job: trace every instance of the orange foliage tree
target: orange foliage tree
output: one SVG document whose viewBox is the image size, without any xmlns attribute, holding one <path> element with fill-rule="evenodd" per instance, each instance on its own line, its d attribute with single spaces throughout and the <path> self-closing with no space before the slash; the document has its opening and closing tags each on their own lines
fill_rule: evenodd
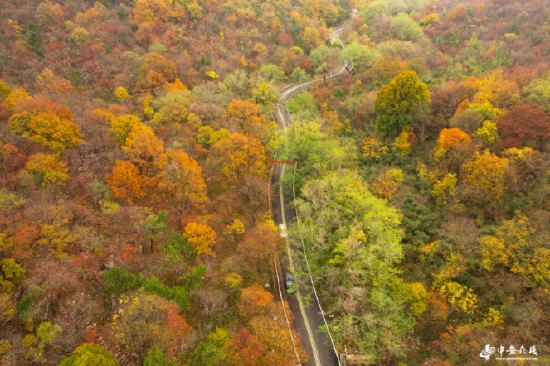
<svg viewBox="0 0 550 366">
<path fill-rule="evenodd" d="M 43 97 L 35 96 L 28 98 L 24 98 L 17 101 L 15 105 L 15 114 L 28 113 L 32 116 L 36 116 L 42 113 L 51 113 L 56 115 L 62 119 L 70 120 L 74 118 L 73 114 L 69 108 L 63 105 L 54 102 L 50 99 Z"/>
<path fill-rule="evenodd" d="M 206 201 L 206 184 L 202 176 L 202 169 L 195 160 L 190 157 L 184 152 L 180 150 L 176 151 L 169 149 L 165 153 L 160 156 L 157 165 L 161 171 L 159 174 L 160 182 L 159 186 L 163 191 L 175 194 L 177 199 L 181 204 L 181 218 L 185 217 L 186 210 L 186 201 L 190 201 L 196 203 Z"/>
<path fill-rule="evenodd" d="M 145 353 L 151 345 L 156 345 L 168 353 L 169 357 L 175 357 L 180 351 L 186 336 L 192 328 L 179 313 L 180 309 L 177 303 L 158 296 L 139 291 L 129 295 L 123 295 L 120 300 L 120 309 L 117 315 L 113 315 L 111 327 L 116 345 L 119 349 L 136 354 L 142 361 L 145 357 Z"/>
<path fill-rule="evenodd" d="M 242 124 L 244 123 L 253 116 L 258 116 L 259 112 L 257 107 L 254 103 L 247 101 L 237 99 L 233 99 L 229 104 L 227 108 L 227 115 L 232 119 Z"/>
<path fill-rule="evenodd" d="M 452 128 L 450 129 L 443 129 L 440 133 L 438 140 L 438 144 L 434 155 L 436 160 L 440 160 L 441 158 L 445 156 L 446 152 L 452 149 L 457 145 L 463 142 L 471 141 L 471 137 L 466 133 L 462 131 L 458 128 Z"/>
<path fill-rule="evenodd" d="M 158 53 L 149 53 L 144 57 L 144 61 L 138 72 L 138 74 L 142 80 L 139 84 L 140 87 L 145 90 L 152 90 L 163 86 L 176 80 L 177 74 L 177 69 L 174 63 L 166 59 L 165 57 Z"/>
<path fill-rule="evenodd" d="M 296 364 L 296 356 L 294 348 L 293 341 L 290 336 L 288 328 L 284 321 L 281 321 L 282 311 L 278 302 L 274 302 L 274 296 L 257 283 L 247 288 L 244 288 L 241 292 L 241 303 L 239 307 L 240 312 L 243 317 L 250 319 L 249 324 L 253 330 L 259 341 L 267 352 L 260 354 L 262 364 L 271 366 L 280 365 L 292 365 Z M 308 358 L 307 354 L 301 345 L 300 339 L 294 330 L 292 330 L 294 341 L 296 344 L 296 350 L 302 363 L 307 362 Z M 294 317 L 286 302 L 284 304 L 286 313 L 291 323 Z"/>
<path fill-rule="evenodd" d="M 264 146 L 256 139 L 249 135 L 245 135 L 237 133 L 232 133 L 226 138 L 219 140 L 212 148 L 212 155 L 222 161 L 223 166 L 221 170 L 228 183 L 236 183 L 240 181 L 247 175 L 262 177 L 266 178 L 268 171 Z"/>
<path fill-rule="evenodd" d="M 162 0 L 138 0 L 133 10 L 134 16 L 134 21 L 138 24 L 144 22 L 152 22 L 165 21 L 169 18 L 170 10 L 166 2 Z"/>
<path fill-rule="evenodd" d="M 497 119 L 496 124 L 501 139 L 500 143 L 502 147 L 507 148 L 515 147 L 517 148 L 525 146 L 542 150 L 544 150 L 550 138 L 550 118 L 542 108 L 534 104 L 529 105 L 520 105 Z"/>
<path fill-rule="evenodd" d="M 125 146 L 122 146 L 122 150 L 126 152 L 130 160 L 136 163 L 141 169 L 147 173 L 150 164 L 151 164 L 163 153 L 164 149 L 162 141 L 158 139 L 151 128 L 143 124 L 138 124 L 133 126 L 125 142 Z"/>
<path fill-rule="evenodd" d="M 42 73 L 37 76 L 35 84 L 38 89 L 43 92 L 51 94 L 68 95 L 74 92 L 75 88 L 70 84 L 69 80 L 60 77 L 53 74 L 52 70 L 45 68 Z"/>
<path fill-rule="evenodd" d="M 126 161 L 117 161 L 112 173 L 105 176 L 105 180 L 110 189 L 113 191 L 115 197 L 125 199 L 129 204 L 133 204 L 133 199 L 138 199 L 144 197 L 146 194 L 143 189 L 144 181 L 144 177 L 139 174 L 138 168 L 131 163 Z"/>
<path fill-rule="evenodd" d="M 247 330 L 245 329 L 236 334 L 232 341 L 226 346 L 224 350 L 227 356 L 226 361 L 228 364 L 235 365 L 241 365 L 245 366 L 262 364 L 262 360 L 263 356 L 266 352 L 265 348 L 256 335 L 252 334 Z"/>
<path fill-rule="evenodd" d="M 245 132 L 250 134 L 262 140 L 262 142 L 266 142 L 269 138 L 269 124 L 264 115 L 260 115 L 257 105 L 251 102 L 237 99 L 233 99 L 231 103 L 228 105 L 226 113 L 229 118 L 237 123 L 240 128 Z"/>
<path fill-rule="evenodd" d="M 371 182 L 371 185 L 376 192 L 381 196 L 389 200 L 391 200 L 394 193 L 398 190 L 402 183 L 403 179 L 402 171 L 399 169 L 389 169 L 389 170 L 382 172 L 375 181 Z"/>
<path fill-rule="evenodd" d="M 35 18 L 39 26 L 45 28 L 49 30 L 54 30 L 62 24 L 64 16 L 62 9 L 60 4 L 54 4 L 49 1 L 39 3 L 35 14 Z"/>
<path fill-rule="evenodd" d="M 262 269 L 268 267 L 273 254 L 273 247 L 277 248 L 280 238 L 277 227 L 268 223 L 259 224 L 257 227 L 246 232 L 245 239 L 238 244 L 237 248 L 237 252 L 242 255 L 243 259 L 251 263 L 251 266 L 256 266 L 258 274 L 262 275 Z"/>
</svg>

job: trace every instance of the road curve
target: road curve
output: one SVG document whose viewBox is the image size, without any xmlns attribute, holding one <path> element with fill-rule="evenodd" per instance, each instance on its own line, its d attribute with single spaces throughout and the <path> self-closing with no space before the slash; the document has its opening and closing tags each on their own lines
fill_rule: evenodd
<svg viewBox="0 0 550 366">
<path fill-rule="evenodd" d="M 294 326 L 301 338 L 304 346 L 309 355 L 309 361 L 303 364 L 307 366 L 338 366 L 339 362 L 331 344 L 327 344 L 324 334 L 317 331 L 324 323 L 320 309 L 314 298 L 307 305 L 302 301 L 301 293 L 311 293 L 311 282 L 309 281 L 298 289 L 296 296 L 289 296 L 287 300 L 292 311 L 295 316 Z M 276 106 L 273 117 L 279 128 L 286 132 L 286 128 L 292 121 L 290 114 L 286 106 L 287 102 L 296 94 L 315 84 L 322 82 L 326 79 L 335 79 L 347 72 L 351 71 L 352 65 L 351 60 L 346 60 L 343 65 L 327 75 L 322 79 L 314 79 L 289 85 L 280 90 L 281 96 L 281 103 Z M 281 185 L 277 194 L 272 196 L 272 206 L 273 218 L 277 224 L 284 223 L 288 228 L 288 222 L 294 218 L 295 212 L 286 208 L 285 203 L 291 202 L 292 198 L 285 195 Z M 293 247 L 287 239 L 287 257 L 281 260 L 281 267 L 284 271 L 288 269 L 294 272 L 294 265 L 291 252 L 302 249 Z M 351 20 L 335 28 L 331 35 L 332 43 L 336 40 L 344 47 L 338 36 L 353 24 Z M 278 182 L 284 174 L 285 166 L 277 163 L 270 181 L 272 185 Z M 357 10 L 353 9 L 352 17 L 357 15 Z"/>
</svg>

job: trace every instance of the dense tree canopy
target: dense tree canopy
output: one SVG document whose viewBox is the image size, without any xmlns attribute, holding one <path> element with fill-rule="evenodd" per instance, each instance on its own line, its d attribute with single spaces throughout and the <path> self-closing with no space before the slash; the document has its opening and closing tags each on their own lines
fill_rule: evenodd
<svg viewBox="0 0 550 366">
<path fill-rule="evenodd" d="M 501 143 L 504 148 L 517 147 L 530 147 L 545 151 L 550 140 L 550 117 L 546 114 L 544 110 L 536 105 L 522 105 L 515 108 L 496 120 L 498 131 L 501 138 Z"/>
<path fill-rule="evenodd" d="M 413 113 L 418 106 L 422 106 L 422 102 L 430 103 L 430 99 L 429 92 L 425 84 L 419 81 L 415 71 L 405 71 L 397 76 L 387 85 L 382 87 L 377 95 L 374 107 L 377 114 L 376 126 L 377 130 L 385 136 L 392 137 L 396 137 L 408 126 L 412 123 L 413 117 Z"/>
<path fill-rule="evenodd" d="M 72 355 L 64 360 L 58 365 L 63 366 L 119 366 L 120 364 L 118 360 L 114 358 L 113 354 L 101 346 L 87 343 L 85 343 L 74 350 Z"/>
<path fill-rule="evenodd" d="M 313 361 L 308 330 L 294 326 L 304 321 L 288 307 L 300 298 L 309 315 L 320 314 L 312 283 L 326 319 L 321 329 L 312 329 L 320 353 L 331 352 L 330 332 L 338 353 L 368 356 L 376 365 L 478 365 L 484 345 L 510 347 L 538 350 L 538 364 L 549 364 L 546 337 L 550 334 L 549 241 L 550 203 L 548 2 L 535 0 L 513 1 L 340 0 L 284 1 L 98 0 L 0 0 L 0 68 L 0 365 L 294 365 Z M 296 281 L 287 295 L 278 283 L 288 269 L 285 263 L 292 263 Z M 287 239 L 280 234 L 279 188 L 286 203 Z M 293 162 L 282 167 L 272 160 Z"/>
</svg>

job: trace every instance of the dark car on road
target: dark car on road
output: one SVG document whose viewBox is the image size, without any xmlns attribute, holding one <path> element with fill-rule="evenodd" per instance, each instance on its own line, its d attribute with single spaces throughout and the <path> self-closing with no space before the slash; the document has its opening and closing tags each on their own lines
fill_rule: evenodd
<svg viewBox="0 0 550 366">
<path fill-rule="evenodd" d="M 295 287 L 295 280 L 292 273 L 287 271 L 285 275 L 285 279 L 284 284 L 286 292 L 290 294 L 294 292 L 295 292 L 296 288 Z"/>
</svg>

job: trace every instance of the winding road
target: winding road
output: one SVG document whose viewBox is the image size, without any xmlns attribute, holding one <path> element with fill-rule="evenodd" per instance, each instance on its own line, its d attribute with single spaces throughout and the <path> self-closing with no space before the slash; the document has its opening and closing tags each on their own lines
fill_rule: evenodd
<svg viewBox="0 0 550 366">
<path fill-rule="evenodd" d="M 306 304 L 302 298 L 302 293 L 312 293 L 311 282 L 309 281 L 299 287 L 295 295 L 288 296 L 289 305 L 295 317 L 294 326 L 300 336 L 303 345 L 309 356 L 308 362 L 302 364 L 309 366 L 338 366 L 339 362 L 332 345 L 326 341 L 324 333 L 317 331 L 324 323 L 320 307 L 314 298 Z M 276 106 L 273 117 L 278 126 L 286 133 L 286 127 L 293 121 L 286 106 L 287 102 L 296 94 L 315 84 L 323 82 L 327 79 L 335 79 L 352 70 L 352 60 L 346 60 L 343 65 L 323 77 L 289 85 L 280 90 L 281 96 L 281 103 Z M 271 199 L 273 218 L 277 224 L 284 224 L 288 227 L 288 223 L 296 216 L 294 211 L 286 207 L 285 203 L 291 202 L 292 198 L 284 194 L 282 187 L 280 185 L 278 194 L 274 195 Z M 287 257 L 281 259 L 283 272 L 288 269 L 295 274 L 292 251 L 302 250 L 294 246 L 287 240 Z M 331 35 L 331 42 L 338 41 L 345 50 L 344 46 L 337 36 L 353 24 L 350 20 L 334 29 Z M 275 164 L 271 181 L 272 185 L 278 182 L 284 174 L 285 165 Z M 358 16 L 355 8 L 350 16 Z"/>
</svg>

